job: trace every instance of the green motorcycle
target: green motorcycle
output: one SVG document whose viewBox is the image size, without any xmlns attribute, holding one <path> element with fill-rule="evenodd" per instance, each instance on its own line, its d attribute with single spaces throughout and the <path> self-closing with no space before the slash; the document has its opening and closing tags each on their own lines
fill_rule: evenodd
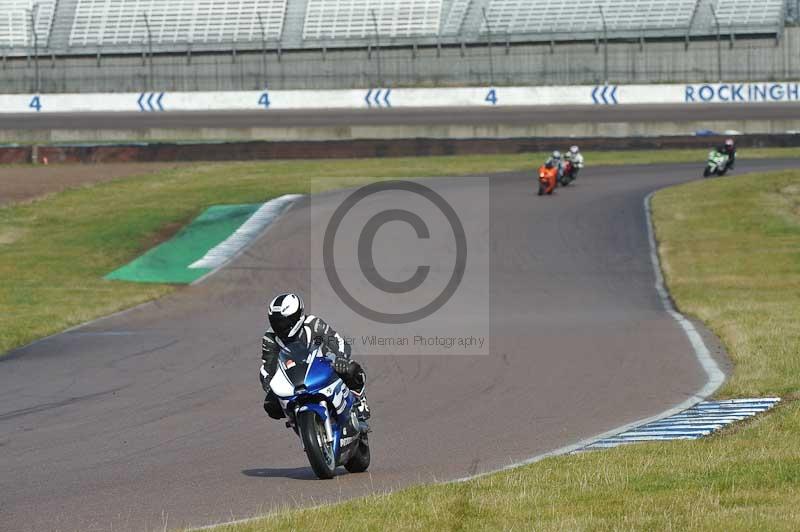
<svg viewBox="0 0 800 532">
<path fill-rule="evenodd" d="M 713 175 L 722 176 L 728 171 L 729 156 L 716 150 L 712 150 L 709 154 L 706 166 L 703 173 L 703 177 L 708 177 Z"/>
</svg>

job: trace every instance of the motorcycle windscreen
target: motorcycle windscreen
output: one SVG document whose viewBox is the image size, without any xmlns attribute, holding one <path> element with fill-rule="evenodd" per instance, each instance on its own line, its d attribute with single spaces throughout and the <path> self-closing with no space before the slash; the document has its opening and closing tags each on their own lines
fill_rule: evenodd
<svg viewBox="0 0 800 532">
<path fill-rule="evenodd" d="M 279 361 L 288 379 L 292 385 L 296 387 L 305 384 L 305 379 L 309 364 L 310 356 L 313 350 L 301 342 L 293 342 L 285 346 L 279 353 Z"/>
</svg>

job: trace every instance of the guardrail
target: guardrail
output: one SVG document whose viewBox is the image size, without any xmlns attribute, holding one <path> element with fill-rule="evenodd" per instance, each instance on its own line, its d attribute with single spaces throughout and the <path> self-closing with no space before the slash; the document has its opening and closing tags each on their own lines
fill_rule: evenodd
<svg viewBox="0 0 800 532">
<path fill-rule="evenodd" d="M 404 88 L 376 87 L 366 89 L 305 91 L 298 90 L 208 92 L 157 92 L 133 93 L 0 95 L 0 113 L 129 112 L 155 113 L 181 111 L 254 111 L 320 109 L 361 109 L 492 106 L 578 105 L 683 104 L 786 102 L 800 102 L 800 81 L 762 83 L 735 83 L 660 85 L 614 85 L 543 87 Z"/>
</svg>

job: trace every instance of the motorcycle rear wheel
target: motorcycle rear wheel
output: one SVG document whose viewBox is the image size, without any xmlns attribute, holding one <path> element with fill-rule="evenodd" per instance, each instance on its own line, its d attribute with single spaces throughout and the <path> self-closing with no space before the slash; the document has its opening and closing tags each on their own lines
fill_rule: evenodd
<svg viewBox="0 0 800 532">
<path fill-rule="evenodd" d="M 351 473 L 358 473 L 366 471 L 370 464 L 370 450 L 367 436 L 365 433 L 358 445 L 359 445 L 357 452 L 344 465 L 346 470 Z"/>
<path fill-rule="evenodd" d="M 330 479 L 334 477 L 336 465 L 336 460 L 333 450 L 333 444 L 326 441 L 326 434 L 324 425 L 321 419 L 312 411 L 305 411 L 298 414 L 298 427 L 303 443 L 308 460 L 315 474 L 321 479 Z"/>
</svg>

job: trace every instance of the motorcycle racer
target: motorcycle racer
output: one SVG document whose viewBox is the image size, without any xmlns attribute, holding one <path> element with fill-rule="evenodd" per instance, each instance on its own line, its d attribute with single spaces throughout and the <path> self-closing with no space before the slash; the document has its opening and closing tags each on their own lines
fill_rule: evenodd
<svg viewBox="0 0 800 532">
<path fill-rule="evenodd" d="M 268 309 L 268 319 L 270 327 L 266 330 L 262 339 L 262 364 L 260 372 L 260 379 L 263 389 L 267 394 L 264 400 L 264 409 L 271 418 L 278 419 L 286 417 L 276 395 L 270 388 L 269 383 L 277 368 L 278 355 L 285 345 L 298 340 L 308 346 L 315 344 L 323 346 L 323 350 L 332 361 L 335 371 L 351 391 L 356 399 L 357 416 L 362 420 L 368 419 L 370 413 L 364 392 L 366 375 L 360 364 L 352 360 L 350 345 L 322 319 L 312 315 L 306 315 L 303 300 L 297 295 L 290 292 L 276 296 L 270 303 Z"/>
<path fill-rule="evenodd" d="M 563 174 L 563 160 L 561 152 L 555 149 L 552 153 L 550 157 L 545 161 L 545 165 L 551 165 L 557 169 L 557 180 L 560 180 Z"/>
<path fill-rule="evenodd" d="M 724 144 L 716 148 L 718 152 L 727 155 L 728 157 L 727 169 L 733 169 L 735 164 L 735 160 L 736 152 L 735 144 L 732 138 L 729 138 L 725 140 Z"/>
<path fill-rule="evenodd" d="M 582 154 L 581 154 L 577 145 L 572 145 L 569 149 L 565 154 L 564 159 L 570 162 L 572 167 L 572 175 L 573 179 L 576 178 L 579 172 L 584 166 L 584 158 Z"/>
</svg>

